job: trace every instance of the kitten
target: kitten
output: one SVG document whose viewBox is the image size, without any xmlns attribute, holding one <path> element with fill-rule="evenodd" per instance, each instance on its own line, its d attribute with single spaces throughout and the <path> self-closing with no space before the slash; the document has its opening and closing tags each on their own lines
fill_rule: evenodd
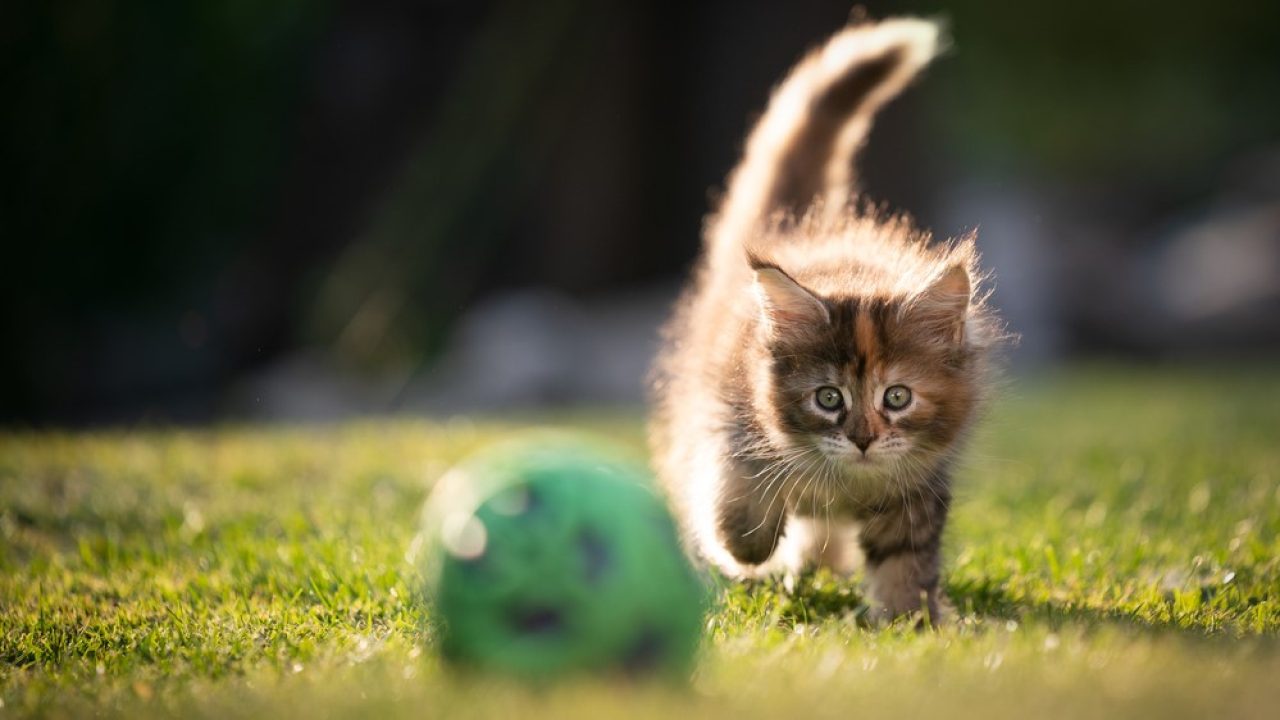
<svg viewBox="0 0 1280 720">
<path fill-rule="evenodd" d="M 877 110 L 906 86 L 937 51 L 938 28 L 925 20 L 898 19 L 846 28 L 800 62 L 773 94 L 767 111 L 749 136 L 743 160 L 730 176 L 722 208 L 708 221 L 705 249 L 692 281 L 666 330 L 666 347 L 655 367 L 655 409 L 650 435 L 656 466 L 693 550 L 731 577 L 746 578 L 822 564 L 848 574 L 861 552 L 878 616 L 889 617 L 924 609 L 939 618 L 939 544 L 951 499 L 949 469 L 986 388 L 990 352 L 1002 338 L 1001 327 L 976 286 L 980 279 L 972 236 L 938 245 L 905 218 L 861 209 L 853 196 L 852 162 Z"/>
</svg>

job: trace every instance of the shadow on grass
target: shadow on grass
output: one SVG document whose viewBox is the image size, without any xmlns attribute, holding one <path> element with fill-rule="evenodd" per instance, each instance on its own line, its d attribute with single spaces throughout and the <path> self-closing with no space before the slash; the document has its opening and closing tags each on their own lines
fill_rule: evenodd
<svg viewBox="0 0 1280 720">
<path fill-rule="evenodd" d="M 717 577 L 716 581 L 730 605 L 737 605 L 742 609 L 752 609 L 775 618 L 777 623 L 785 627 L 816 624 L 829 620 L 852 622 L 864 627 L 872 627 L 868 618 L 869 606 L 857 582 L 832 576 L 828 571 L 807 571 L 793 580 L 773 578 L 740 582 Z"/>
<path fill-rule="evenodd" d="M 1248 629 L 1242 614 L 1252 608 L 1256 599 L 1252 598 L 1234 617 L 1216 616 L 1212 625 L 1180 618 L 1175 608 L 1176 600 L 1174 593 L 1165 591 L 1160 605 L 1137 608 L 1083 606 L 1069 599 L 1029 599 L 1015 596 L 995 580 L 959 583 L 948 586 L 947 591 L 959 613 L 978 617 L 1037 622 L 1054 629 L 1066 626 L 1107 627 L 1152 634 L 1172 634 L 1208 638 L 1231 636 L 1260 635 L 1258 631 Z M 1202 603 L 1210 603 L 1221 588 L 1206 586 L 1200 589 Z"/>
<path fill-rule="evenodd" d="M 1055 630 L 1068 626 L 1095 628 L 1105 627 L 1152 634 L 1170 634 L 1207 638 L 1259 634 L 1241 627 L 1240 619 L 1226 619 L 1219 625 L 1189 624 L 1174 613 L 1174 597 L 1170 594 L 1166 599 L 1165 613 L 1155 608 L 1144 615 L 1133 609 L 1084 607 L 1067 600 L 1029 600 L 1016 597 L 998 582 L 993 580 L 949 584 L 945 590 L 956 615 L 991 620 L 1016 620 L 1022 623 L 1035 622 Z M 767 605 L 778 623 L 785 627 L 819 624 L 828 621 L 851 622 L 867 630 L 876 627 L 870 618 L 870 606 L 858 580 L 837 578 L 825 571 L 807 572 L 792 582 L 775 579 L 748 582 L 730 593 L 739 593 L 748 606 Z"/>
</svg>

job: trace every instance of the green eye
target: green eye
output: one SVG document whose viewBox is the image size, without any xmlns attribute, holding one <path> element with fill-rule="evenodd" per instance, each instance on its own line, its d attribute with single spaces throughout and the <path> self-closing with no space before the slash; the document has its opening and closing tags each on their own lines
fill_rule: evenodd
<svg viewBox="0 0 1280 720">
<path fill-rule="evenodd" d="M 844 403 L 843 396 L 838 388 L 830 386 L 823 386 L 816 391 L 815 398 L 818 405 L 823 409 L 831 411 L 840 409 Z"/>
<path fill-rule="evenodd" d="M 909 388 L 901 385 L 896 385 L 886 389 L 884 397 L 884 405 L 889 408 L 895 410 L 899 410 L 904 408 L 911 402 L 912 394 Z"/>
</svg>

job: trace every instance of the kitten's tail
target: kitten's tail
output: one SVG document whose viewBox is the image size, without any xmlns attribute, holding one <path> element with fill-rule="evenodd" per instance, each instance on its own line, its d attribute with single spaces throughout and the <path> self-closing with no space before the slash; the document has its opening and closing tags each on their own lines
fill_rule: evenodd
<svg viewBox="0 0 1280 720">
<path fill-rule="evenodd" d="M 749 230 L 750 225 L 781 210 L 799 215 L 818 199 L 834 210 L 844 210 L 854 190 L 853 160 L 868 131 L 874 114 L 888 101 L 898 94 L 938 52 L 940 28 L 935 22 L 904 18 L 851 26 L 834 35 L 824 46 L 807 55 L 775 90 L 766 111 L 749 136 L 742 162 L 730 176 L 726 195 L 713 234 L 741 240 L 741 232 Z"/>
</svg>

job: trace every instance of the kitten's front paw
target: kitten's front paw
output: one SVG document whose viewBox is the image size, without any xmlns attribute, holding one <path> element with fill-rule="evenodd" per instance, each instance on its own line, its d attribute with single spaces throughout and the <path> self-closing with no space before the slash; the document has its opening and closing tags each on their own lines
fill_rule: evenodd
<svg viewBox="0 0 1280 720">
<path fill-rule="evenodd" d="M 747 566 L 757 566 L 765 564 L 773 554 L 776 544 L 771 537 L 765 536 L 763 541 L 740 537 L 724 543 L 729 552 L 737 562 Z"/>
<path fill-rule="evenodd" d="M 762 566 L 774 555 L 779 539 L 784 533 L 786 518 L 779 513 L 775 518 L 762 517 L 747 506 L 731 506 L 723 509 L 721 513 L 719 539 L 732 557 L 739 563 L 745 566 Z"/>
<path fill-rule="evenodd" d="M 916 597 L 901 595 L 889 603 L 873 599 L 871 608 L 867 617 L 875 627 L 884 627 L 904 617 L 913 617 L 916 628 L 921 629 L 928 627 L 936 628 L 949 625 L 954 616 L 954 609 L 949 601 L 935 592 L 920 591 Z"/>
</svg>

